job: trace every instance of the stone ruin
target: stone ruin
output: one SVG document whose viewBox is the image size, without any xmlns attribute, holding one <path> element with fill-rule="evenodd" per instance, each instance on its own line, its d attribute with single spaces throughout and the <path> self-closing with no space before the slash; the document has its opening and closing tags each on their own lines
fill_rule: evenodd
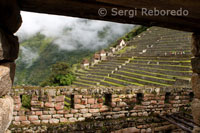
<svg viewBox="0 0 200 133">
<path fill-rule="evenodd" d="M 1 0 L 0 3 L 0 41 L 0 98 L 0 132 L 5 133 L 10 124 L 13 118 L 13 111 L 14 103 L 13 99 L 10 95 L 10 90 L 11 90 L 14 77 L 15 69 L 15 59 L 17 58 L 19 49 L 19 43 L 17 37 L 13 34 L 20 28 L 22 21 L 20 14 L 20 9 L 16 0 L 12 1 L 8 0 Z M 192 87 L 194 94 L 194 98 L 191 106 L 192 108 L 192 113 L 194 120 L 197 124 L 200 124 L 199 117 L 200 119 L 200 111 L 199 113 L 200 105 L 200 96 L 199 98 L 200 90 L 200 75 L 199 77 L 200 72 L 199 67 L 200 69 L 200 36 L 198 32 L 197 32 L 192 35 L 192 52 L 193 56 L 192 61 L 192 69 L 193 73 L 192 78 Z M 191 27 L 180 24 L 179 30 L 181 26 L 188 31 L 198 31 L 198 29 L 195 29 L 191 23 L 186 22 L 186 25 L 191 25 Z M 170 23 L 163 23 L 165 21 L 169 21 L 169 19 L 164 18 L 162 22 L 159 21 L 158 25 L 166 26 Z M 20 118 L 19 117 L 15 118 L 21 122 L 27 119 L 26 117 Z M 199 127 L 195 127 L 193 132 L 198 133 L 199 131 Z M 115 126 L 118 126 L 125 121 L 122 120 L 117 122 L 119 123 Z M 168 26 L 174 28 L 179 25 L 178 24 L 173 25 L 175 26 Z M 58 128 L 51 127 L 55 131 L 60 129 Z M 127 112 L 124 112 L 119 115 L 125 115 Z M 40 118 L 34 117 L 29 119 L 38 119 Z M 137 123 L 144 121 L 142 120 L 138 120 Z M 139 125 L 138 128 L 140 127 L 141 129 L 144 127 Z M 81 93 L 80 98 L 84 97 Z M 86 107 L 84 105 L 78 107 Z M 37 104 L 37 98 L 36 101 L 34 104 Z M 174 19 L 178 21 L 181 19 Z M 130 130 L 129 128 L 124 131 Z M 119 106 L 125 106 L 123 104 Z M 29 6 L 32 7 L 37 7 L 35 6 Z M 135 120 L 131 121 L 134 123 Z M 97 111 L 96 109 L 92 111 Z M 118 115 L 115 117 L 118 117 L 119 113 Z M 59 116 L 55 116 L 58 118 Z M 131 22 L 132 24 L 132 19 Z M 180 103 L 183 104 L 185 103 Z M 54 121 L 55 122 L 58 120 Z M 124 18 L 123 19 L 124 22 Z"/>
</svg>

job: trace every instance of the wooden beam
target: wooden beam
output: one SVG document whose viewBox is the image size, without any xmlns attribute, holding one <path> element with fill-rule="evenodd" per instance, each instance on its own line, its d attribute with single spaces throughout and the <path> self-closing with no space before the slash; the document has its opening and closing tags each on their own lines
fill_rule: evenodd
<svg viewBox="0 0 200 133">
<path fill-rule="evenodd" d="M 84 18 L 90 19 L 110 21 L 115 22 L 133 24 L 137 24 L 149 26 L 157 26 L 175 29 L 179 30 L 190 31 L 195 32 L 200 31 L 200 9 L 199 11 L 200 4 L 199 0 L 150 0 L 94 0 L 61 0 L 57 1 L 53 0 L 19 0 L 21 10 L 34 12 L 51 14 L 68 16 Z M 144 8 L 152 9 L 155 7 L 158 9 L 170 9 L 170 10 L 174 9 L 176 10 L 181 8 L 189 10 L 190 14 L 187 16 L 176 17 L 172 16 L 142 16 L 141 9 Z M 137 10 L 137 14 L 134 18 L 130 18 L 128 15 L 122 16 L 112 16 L 112 8 L 117 8 L 123 10 Z M 108 14 L 104 17 L 100 17 L 98 14 L 98 10 L 101 8 L 107 8 Z"/>
</svg>

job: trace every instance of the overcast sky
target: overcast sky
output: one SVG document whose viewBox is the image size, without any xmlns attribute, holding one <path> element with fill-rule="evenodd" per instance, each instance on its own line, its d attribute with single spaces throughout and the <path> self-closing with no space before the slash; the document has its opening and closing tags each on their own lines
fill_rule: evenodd
<svg viewBox="0 0 200 133">
<path fill-rule="evenodd" d="M 104 45 L 113 37 L 125 34 L 126 32 L 131 30 L 133 27 L 133 25 L 114 23 L 102 21 L 91 20 L 76 18 L 59 16 L 43 14 L 25 12 L 21 12 L 23 20 L 23 22 L 22 26 L 18 32 L 16 33 L 19 37 L 21 39 L 23 38 L 27 38 L 35 34 L 35 33 L 40 32 L 46 36 L 55 38 L 55 43 L 60 46 L 61 49 L 75 50 L 75 45 L 73 44 L 80 43 L 84 45 L 84 46 L 89 48 L 93 48 Z M 98 32 L 101 31 L 107 28 L 108 32 L 106 36 L 102 41 L 102 39 L 98 37 Z M 68 29 L 67 33 L 65 32 L 64 34 L 64 29 Z"/>
</svg>

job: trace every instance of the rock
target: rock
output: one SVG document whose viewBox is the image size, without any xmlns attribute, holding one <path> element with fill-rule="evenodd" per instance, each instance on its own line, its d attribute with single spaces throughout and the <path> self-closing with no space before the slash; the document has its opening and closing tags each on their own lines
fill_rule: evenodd
<svg viewBox="0 0 200 133">
<path fill-rule="evenodd" d="M 194 33 L 192 37 L 192 54 L 197 57 L 200 56 L 200 34 L 196 33 Z"/>
<path fill-rule="evenodd" d="M 195 126 L 192 132 L 193 133 L 200 133 L 200 128 Z"/>
<path fill-rule="evenodd" d="M 192 87 L 195 97 L 200 99 L 200 76 L 198 74 L 194 73 L 192 76 L 191 83 L 192 83 Z"/>
<path fill-rule="evenodd" d="M 17 2 L 19 1 L 16 0 L 1 0 L 0 3 L 0 25 L 3 25 L 5 29 L 12 33 L 14 33 L 18 30 L 22 23 L 22 19 L 20 14 L 20 10 Z"/>
<path fill-rule="evenodd" d="M 138 129 L 134 127 L 130 128 L 128 128 L 128 132 L 131 133 L 140 133 L 140 129 Z"/>
<path fill-rule="evenodd" d="M 0 99 L 0 133 L 4 133 L 6 131 L 10 124 L 13 118 L 13 112 L 14 104 L 13 99 L 9 96 L 5 96 L 5 97 Z"/>
<path fill-rule="evenodd" d="M 15 63 L 3 63 L 5 64 L 1 64 L 0 67 L 0 97 L 4 96 L 5 95 L 9 92 L 12 87 L 13 79 L 14 81 L 15 67 Z"/>
<path fill-rule="evenodd" d="M 192 69 L 194 73 L 196 73 L 200 74 L 200 58 L 196 57 L 197 58 L 192 58 L 191 61 Z"/>
<path fill-rule="evenodd" d="M 200 100 L 195 98 L 192 103 L 192 107 L 191 105 L 192 109 L 192 113 L 194 121 L 198 124 L 200 124 L 200 110 L 199 112 L 200 108 Z"/>
<path fill-rule="evenodd" d="M 18 38 L 16 36 L 8 34 L 1 29 L 0 30 L 0 60 L 4 60 L 15 61 L 13 60 L 17 59 L 19 51 L 19 45 Z"/>
</svg>

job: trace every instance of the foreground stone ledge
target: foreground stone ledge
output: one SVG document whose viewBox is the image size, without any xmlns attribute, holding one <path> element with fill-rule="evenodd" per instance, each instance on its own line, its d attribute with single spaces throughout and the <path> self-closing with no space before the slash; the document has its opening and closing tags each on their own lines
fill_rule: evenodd
<svg viewBox="0 0 200 133">
<path fill-rule="evenodd" d="M 6 131 L 10 124 L 12 120 L 13 116 L 13 112 L 14 104 L 13 99 L 9 96 L 5 96 L 4 98 L 0 98 L 0 133 L 4 133 Z"/>
<path fill-rule="evenodd" d="M 192 69 L 194 73 L 196 73 L 200 74 L 200 58 L 198 57 L 194 57 L 196 58 L 192 58 L 191 61 Z"/>
<path fill-rule="evenodd" d="M 191 105 L 192 109 L 192 113 L 193 117 L 195 123 L 200 124 L 200 99 L 195 98 L 192 103 L 192 107 Z"/>
<path fill-rule="evenodd" d="M 192 54 L 196 57 L 200 57 L 200 34 L 198 33 L 193 33 L 192 38 Z"/>
<path fill-rule="evenodd" d="M 0 24 L 2 27 L 3 25 L 5 29 L 12 33 L 14 33 L 18 30 L 22 23 L 22 19 L 20 14 L 20 10 L 18 5 L 18 1 L 16 0 L 1 0 L 0 3 Z"/>
<path fill-rule="evenodd" d="M 15 70 L 15 63 L 3 63 L 5 64 L 0 64 L 0 97 L 4 96 L 5 95 L 11 90 L 14 78 Z"/>
<path fill-rule="evenodd" d="M 1 29 L 0 30 L 0 60 L 4 60 L 13 61 L 16 59 L 17 59 L 19 50 L 19 45 L 18 38 L 15 36 L 11 34 L 6 33 L 6 32 Z"/>
<path fill-rule="evenodd" d="M 198 73 L 193 73 L 191 81 L 192 83 L 192 87 L 195 97 L 200 99 L 200 75 L 196 74 Z"/>
</svg>

